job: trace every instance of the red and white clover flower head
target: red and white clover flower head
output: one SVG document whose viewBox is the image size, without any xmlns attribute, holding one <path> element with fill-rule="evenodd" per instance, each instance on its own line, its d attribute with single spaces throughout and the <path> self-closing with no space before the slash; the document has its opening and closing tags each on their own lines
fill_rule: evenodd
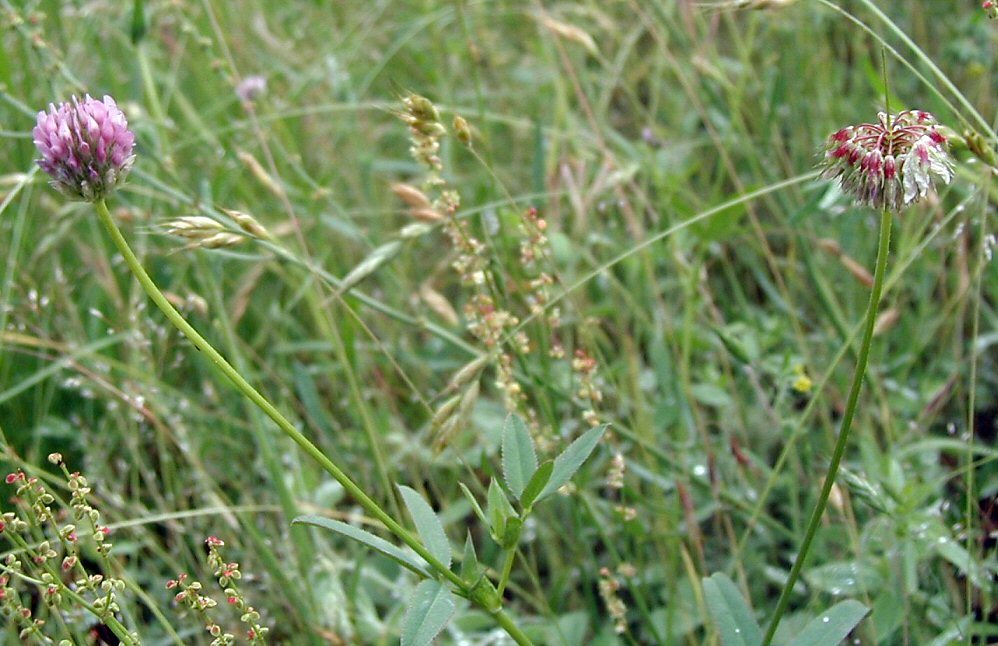
<svg viewBox="0 0 998 646">
<path fill-rule="evenodd" d="M 34 142 L 41 156 L 37 163 L 52 178 L 51 185 L 68 198 L 93 202 L 102 199 L 123 182 L 134 162 L 134 134 L 129 130 L 126 118 L 109 95 L 98 101 L 87 95 L 81 100 L 74 96 L 71 103 L 50 104 L 48 112 L 39 112 L 33 134 Z"/>
<path fill-rule="evenodd" d="M 824 177 L 838 179 L 842 188 L 859 202 L 878 209 L 887 208 L 897 212 L 906 206 L 927 196 L 933 187 L 934 178 L 948 184 L 953 176 L 953 164 L 947 150 L 947 141 L 937 128 L 937 122 L 931 114 L 923 111 L 905 111 L 893 116 L 880 112 L 876 123 L 866 123 L 844 128 L 832 134 L 826 141 L 822 163 Z"/>
</svg>

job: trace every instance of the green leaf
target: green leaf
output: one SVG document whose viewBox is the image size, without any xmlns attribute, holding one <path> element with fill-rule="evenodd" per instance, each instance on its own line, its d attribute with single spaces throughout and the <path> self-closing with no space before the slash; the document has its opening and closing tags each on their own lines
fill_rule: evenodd
<svg viewBox="0 0 998 646">
<path fill-rule="evenodd" d="M 504 549 L 511 549 L 515 548 L 519 541 L 522 529 L 523 521 L 518 517 L 512 517 L 507 520 L 505 529 L 502 536 L 501 545 Z"/>
<path fill-rule="evenodd" d="M 851 596 L 878 591 L 882 584 L 882 579 L 875 567 L 867 563 L 857 560 L 832 562 L 810 569 L 805 576 L 807 584 L 811 587 L 838 597 Z"/>
<path fill-rule="evenodd" d="M 452 593 L 446 585 L 436 580 L 428 579 L 421 582 L 415 589 L 403 621 L 401 639 L 401 646 L 428 646 L 447 624 L 455 612 L 456 606 Z"/>
<path fill-rule="evenodd" d="M 319 516 L 304 515 L 295 518 L 291 523 L 309 525 L 332 531 L 363 544 L 390 558 L 413 572 L 424 577 L 432 576 L 425 563 L 417 557 L 408 553 L 387 541 L 359 528 L 339 521 Z"/>
<path fill-rule="evenodd" d="M 141 42 L 147 31 L 147 26 L 143 0 L 133 0 L 132 19 L 130 34 L 131 40 L 133 45 L 137 45 Z"/>
<path fill-rule="evenodd" d="M 731 579 L 722 573 L 715 573 L 711 577 L 703 579 L 703 589 L 708 608 L 720 635 L 722 646 L 758 646 L 762 641 L 762 633 L 748 605 Z"/>
<path fill-rule="evenodd" d="M 475 514 L 484 525 L 489 526 L 490 524 L 486 515 L 472 493 L 464 484 L 459 482 L 458 485 L 469 502 Z"/>
<path fill-rule="evenodd" d="M 790 641 L 790 646 L 809 646 L 813 644 L 838 644 L 850 633 L 869 612 L 869 608 L 856 600 L 844 600 L 823 613 L 807 624 L 801 632 Z"/>
<path fill-rule="evenodd" d="M 520 498 L 528 482 L 538 467 L 536 452 L 529 431 L 521 418 L 514 414 L 509 414 L 506 419 L 503 430 L 502 441 L 502 464 L 505 482 L 507 486 L 516 498 Z"/>
<path fill-rule="evenodd" d="M 572 442 L 554 461 L 553 469 L 550 479 L 537 499 L 540 500 L 550 495 L 566 484 L 586 460 L 595 448 L 598 442 L 607 429 L 608 425 L 604 425 L 591 429 Z"/>
<path fill-rule="evenodd" d="M 478 560 L 471 534 L 469 530 L 466 539 L 461 566 L 461 577 L 464 581 L 469 582 L 473 581 L 478 576 Z"/>
<path fill-rule="evenodd" d="M 541 464 L 534 473 L 520 497 L 520 501 L 526 513 L 530 510 L 540 494 L 546 486 L 550 479 L 554 468 L 554 461 L 548 460 Z"/>
<path fill-rule="evenodd" d="M 973 585 L 979 588 L 985 588 L 991 584 L 992 576 L 982 564 L 962 546 L 957 543 L 954 539 L 943 536 L 936 540 L 935 548 L 936 552 L 969 578 Z"/>
<path fill-rule="evenodd" d="M 717 408 L 724 408 L 732 405 L 733 402 L 729 394 L 723 389 L 713 384 L 707 383 L 693 384 L 690 389 L 693 396 L 700 403 Z"/>
<path fill-rule="evenodd" d="M 429 504 L 412 488 L 402 485 L 398 485 L 406 506 L 410 513 L 423 544 L 431 554 L 449 568 L 452 556 L 451 547 L 440 520 Z"/>
<path fill-rule="evenodd" d="M 747 343 L 746 340 L 752 338 L 746 326 L 729 325 L 724 327 L 711 326 L 712 331 L 716 334 L 726 349 L 738 360 L 747 365 L 752 365 L 758 357 L 758 347 L 756 343 Z"/>
<path fill-rule="evenodd" d="M 486 512 L 492 537 L 497 543 L 502 544 L 506 529 L 507 520 L 517 516 L 516 511 L 509 502 L 501 488 L 493 478 L 488 489 L 487 499 L 488 503 Z"/>
</svg>

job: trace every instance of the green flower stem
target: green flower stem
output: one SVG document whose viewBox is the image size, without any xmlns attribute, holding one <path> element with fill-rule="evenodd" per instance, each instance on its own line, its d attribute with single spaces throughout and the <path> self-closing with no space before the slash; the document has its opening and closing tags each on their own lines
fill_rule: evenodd
<svg viewBox="0 0 998 646">
<path fill-rule="evenodd" d="M 505 550 L 503 566 L 498 584 L 497 585 L 497 591 L 500 597 L 502 596 L 509 581 L 514 561 L 515 560 L 516 546 L 514 546 Z"/>
<path fill-rule="evenodd" d="M 501 609 L 493 613 L 496 621 L 519 646 L 532 646 L 532 642 L 529 638 L 512 619 L 512 618 Z"/>
<path fill-rule="evenodd" d="M 842 459 L 848 442 L 849 434 L 858 404 L 858 398 L 867 366 L 873 334 L 883 288 L 889 251 L 892 220 L 892 212 L 885 208 L 881 215 L 879 241 L 874 278 L 860 349 L 842 423 L 819 497 L 808 523 L 803 540 L 779 599 L 776 609 L 766 631 L 762 646 L 770 646 L 780 621 L 787 609 L 793 589 L 798 579 L 821 520 Z"/>
<path fill-rule="evenodd" d="M 462 591 L 467 592 L 467 586 L 461 578 L 430 553 L 416 537 L 398 523 L 371 498 L 343 471 L 309 440 L 261 394 L 205 339 L 190 325 L 165 297 L 142 266 L 115 223 L 103 199 L 94 204 L 99 217 L 128 266 L 150 298 L 173 325 L 185 335 L 195 347 L 207 356 L 238 390 L 275 422 L 281 431 L 291 439 L 337 481 L 371 516 L 375 518 L 420 556 L 433 569 Z M 518 644 L 524 645 L 532 643 L 503 610 L 493 613 L 497 621 Z"/>
</svg>

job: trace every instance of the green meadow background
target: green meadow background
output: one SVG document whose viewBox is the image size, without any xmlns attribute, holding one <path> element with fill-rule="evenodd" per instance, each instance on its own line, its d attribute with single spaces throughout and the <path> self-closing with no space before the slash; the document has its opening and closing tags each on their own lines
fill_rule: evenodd
<svg viewBox="0 0 998 646">
<path fill-rule="evenodd" d="M 546 501 L 527 522 L 505 605 L 538 644 L 719 644 L 700 580 L 717 571 L 729 575 L 762 623 L 770 617 L 820 488 L 851 378 L 876 247 L 876 215 L 813 174 L 824 138 L 844 125 L 873 120 L 883 107 L 927 109 L 959 136 L 973 129 L 993 151 L 997 24 L 975 0 L 738 2 L 549 0 L 293 1 L 148 0 L 141 19 L 125 1 L 0 0 L 0 463 L 5 474 L 20 467 L 65 494 L 47 455 L 55 450 L 92 482 L 92 501 L 112 528 L 122 622 L 149 643 L 208 643 L 200 619 L 175 606 L 165 581 L 187 572 L 218 598 L 202 541 L 217 534 L 244 573 L 240 586 L 277 643 L 396 644 L 415 576 L 340 536 L 289 524 L 298 513 L 323 515 L 386 533 L 233 388 L 151 306 L 86 204 L 66 202 L 35 167 L 31 130 L 37 110 L 82 93 L 114 96 L 137 136 L 136 167 L 108 205 L 151 274 L 192 323 L 319 446 L 389 510 L 399 505 L 390 482 L 412 486 L 433 502 L 456 549 L 470 532 L 482 562 L 499 569 L 501 554 L 458 486 L 462 482 L 482 501 L 491 477 L 501 477 L 499 443 L 506 411 L 490 364 L 465 421 L 438 451 L 431 421 L 454 375 L 484 350 L 465 329 L 463 311 L 471 293 L 451 268 L 452 246 L 439 226 L 403 237 L 413 219 L 390 188 L 399 181 L 420 185 L 426 172 L 411 158 L 399 100 L 412 91 L 434 101 L 446 126 L 461 114 L 474 132 L 471 150 L 450 136 L 440 149 L 444 178 L 461 196 L 459 215 L 485 244 L 489 269 L 504 282 L 501 304 L 524 319 L 519 221 L 530 205 L 545 219 L 567 360 L 534 350 L 515 367 L 525 393 L 541 412 L 536 429 L 549 458 L 587 428 L 570 361 L 577 348 L 594 358 L 603 399 L 597 412 L 611 430 L 565 492 Z M 865 644 L 991 643 L 995 637 L 998 500 L 998 263 L 992 261 L 998 193 L 994 170 L 958 145 L 955 182 L 896 218 L 885 300 L 845 467 L 777 639 L 788 637 L 835 602 L 853 598 L 873 609 L 848 640 Z M 221 208 L 250 212 L 276 239 L 208 250 L 166 233 L 167 221 Z M 488 614 L 464 604 L 438 643 L 507 644 Z M 378 247 L 399 240 L 398 252 L 344 291 L 335 286 Z M 247 104 L 235 93 L 239 81 L 255 74 L 266 78 L 266 89 Z M 626 464 L 622 489 L 606 485 L 618 453 Z M 222 601 L 217 620 L 234 632 L 240 622 Z M 0 483 L 0 512 L 14 509 L 13 488 Z M 85 631 L 93 618 L 72 615 L 67 621 Z M 527 329 L 539 339 L 550 331 L 536 320 Z M 26 605 L 33 586 L 19 582 Z"/>
</svg>

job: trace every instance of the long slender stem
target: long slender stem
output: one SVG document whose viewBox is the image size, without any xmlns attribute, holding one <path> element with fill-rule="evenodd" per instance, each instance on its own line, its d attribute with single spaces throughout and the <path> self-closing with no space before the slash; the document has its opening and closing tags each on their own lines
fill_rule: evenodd
<svg viewBox="0 0 998 646">
<path fill-rule="evenodd" d="M 826 474 L 823 486 L 807 526 L 803 540 L 763 640 L 763 646 L 770 646 L 781 619 L 787 609 L 792 592 L 799 576 L 827 504 L 829 496 L 848 442 L 849 434 L 858 404 L 858 399 L 868 362 L 874 329 L 883 288 L 889 251 L 892 220 L 892 212 L 885 208 L 881 215 L 879 241 L 873 285 L 866 315 L 865 325 L 858 358 L 840 430 Z"/>
<path fill-rule="evenodd" d="M 383 523 L 385 527 L 411 548 L 437 572 L 461 590 L 466 591 L 468 587 L 457 574 L 453 572 L 427 550 L 418 539 L 396 521 L 371 498 L 342 470 L 309 440 L 262 395 L 205 339 L 190 325 L 165 297 L 145 270 L 116 225 L 105 203 L 102 199 L 94 204 L 99 217 L 128 266 L 150 298 L 173 325 L 185 335 L 195 347 L 207 356 L 241 393 L 257 406 L 276 423 L 280 430 L 297 444 L 328 473 L 373 517 Z M 517 643 L 523 645 L 530 644 L 530 640 L 503 611 L 493 613 L 496 619 Z"/>
<path fill-rule="evenodd" d="M 505 550 L 503 565 L 499 581 L 497 585 L 497 589 L 498 593 L 501 597 L 509 581 L 513 564 L 515 560 L 516 546 L 514 546 Z"/>
<path fill-rule="evenodd" d="M 500 609 L 492 614 L 496 621 L 519 646 L 532 646 L 531 640 L 513 620 L 510 616 Z"/>
</svg>

